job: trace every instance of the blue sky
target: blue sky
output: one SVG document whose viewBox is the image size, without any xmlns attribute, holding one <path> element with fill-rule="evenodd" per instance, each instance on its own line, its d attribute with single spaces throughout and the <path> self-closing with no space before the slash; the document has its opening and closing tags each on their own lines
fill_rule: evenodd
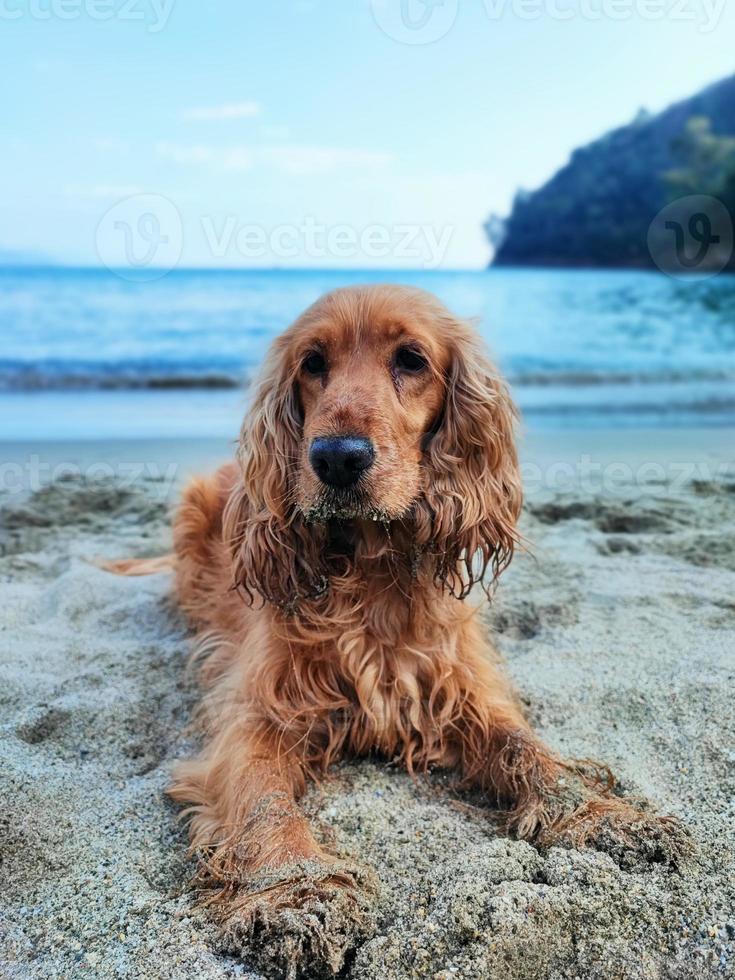
<svg viewBox="0 0 735 980">
<path fill-rule="evenodd" d="M 400 18 L 400 0 L 281 0 L 269 3 L 246 0 L 0 0 L 0 51 L 4 97 L 0 106 L 0 257 L 27 252 L 65 263 L 96 264 L 114 257 L 121 226 L 119 201 L 142 194 L 145 215 L 152 213 L 177 261 L 185 265 L 384 266 L 439 264 L 445 267 L 481 267 L 491 255 L 480 226 L 489 212 L 507 212 L 516 188 L 537 186 L 564 162 L 574 147 L 631 118 L 641 106 L 656 110 L 734 71 L 735 5 L 721 0 L 444 0 L 426 8 L 417 0 L 404 0 L 407 21 Z M 138 219 L 136 199 L 123 205 L 124 223 Z M 144 240 L 151 228 L 135 225 Z"/>
</svg>

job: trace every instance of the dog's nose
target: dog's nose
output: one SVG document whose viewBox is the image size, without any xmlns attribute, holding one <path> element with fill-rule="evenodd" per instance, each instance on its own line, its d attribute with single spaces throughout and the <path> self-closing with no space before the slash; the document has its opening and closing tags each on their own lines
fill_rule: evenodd
<svg viewBox="0 0 735 980">
<path fill-rule="evenodd" d="M 309 457 L 312 468 L 322 482 L 333 487 L 344 488 L 355 484 L 362 473 L 374 465 L 375 453 L 371 441 L 361 437 L 340 437 L 318 437 L 313 440 L 310 447 Z"/>
</svg>

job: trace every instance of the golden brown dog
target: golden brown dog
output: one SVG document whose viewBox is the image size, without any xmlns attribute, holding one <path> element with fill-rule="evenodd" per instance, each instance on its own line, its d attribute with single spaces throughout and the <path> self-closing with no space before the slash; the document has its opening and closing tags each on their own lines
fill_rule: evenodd
<svg viewBox="0 0 735 980">
<path fill-rule="evenodd" d="M 238 461 L 187 487 L 175 521 L 176 595 L 200 637 L 205 745 L 199 757 L 178 766 L 170 794 L 188 806 L 193 846 L 204 857 L 204 876 L 231 943 L 294 977 L 302 964 L 313 974 L 337 972 L 347 951 L 368 931 L 372 874 L 331 854 L 316 839 L 297 803 L 308 782 L 341 758 L 374 753 L 419 772 L 435 767 L 457 771 L 461 784 L 484 792 L 489 805 L 502 810 L 507 831 L 540 844 L 604 844 L 605 839 L 650 850 L 678 833 L 672 821 L 650 817 L 612 793 L 588 767 L 562 761 L 533 734 L 466 598 L 476 583 L 490 588 L 513 554 L 522 499 L 513 433 L 514 410 L 505 386 L 483 354 L 471 329 L 429 295 L 414 289 L 383 286 L 337 290 L 313 305 L 275 342 L 241 434 Z M 119 564 L 118 571 L 145 572 L 145 563 Z"/>
</svg>

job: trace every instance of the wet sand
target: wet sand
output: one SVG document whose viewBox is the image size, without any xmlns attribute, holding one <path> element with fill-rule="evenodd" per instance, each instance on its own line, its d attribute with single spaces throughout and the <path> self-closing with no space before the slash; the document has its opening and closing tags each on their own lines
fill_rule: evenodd
<svg viewBox="0 0 735 980">
<path fill-rule="evenodd" d="M 609 762 L 625 790 L 682 819 L 697 842 L 696 855 L 678 871 L 657 863 L 620 868 L 608 854 L 553 848 L 545 852 L 501 836 L 490 813 L 449 793 L 440 777 L 416 783 L 386 764 L 348 763 L 304 802 L 324 834 L 333 835 L 339 850 L 375 868 L 380 882 L 375 935 L 359 949 L 344 976 L 385 980 L 416 978 L 692 978 L 735 976 L 735 434 L 728 430 L 670 430 L 659 433 L 534 433 L 523 454 L 530 497 L 523 526 L 530 548 L 513 562 L 486 617 L 537 729 L 558 752 Z M 3 446 L 0 512 L 0 792 L 4 801 L 0 822 L 0 976 L 10 978 L 119 978 L 169 980 L 256 977 L 246 964 L 226 955 L 205 912 L 194 909 L 185 833 L 163 792 L 173 762 L 195 745 L 188 727 L 196 692 L 184 669 L 189 643 L 183 623 L 168 601 L 167 576 L 125 580 L 101 573 L 88 559 L 161 553 L 170 546 L 168 515 L 184 476 L 227 456 L 226 443 L 202 442 Z M 61 480 L 43 490 L 32 465 Z"/>
</svg>

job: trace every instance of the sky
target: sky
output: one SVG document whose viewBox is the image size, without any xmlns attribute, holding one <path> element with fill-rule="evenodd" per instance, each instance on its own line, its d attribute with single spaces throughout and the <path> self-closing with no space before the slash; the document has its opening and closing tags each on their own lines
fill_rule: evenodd
<svg viewBox="0 0 735 980">
<path fill-rule="evenodd" d="M 492 255 L 481 225 L 490 213 L 507 214 L 516 190 L 543 184 L 576 147 L 633 118 L 641 107 L 655 111 L 734 71 L 735 4 L 722 0 L 313 0 L 211 0 L 0 0 L 0 261 L 45 261 L 76 265 L 124 265 L 143 273 L 178 266 L 265 266 L 481 268 Z"/>
</svg>

